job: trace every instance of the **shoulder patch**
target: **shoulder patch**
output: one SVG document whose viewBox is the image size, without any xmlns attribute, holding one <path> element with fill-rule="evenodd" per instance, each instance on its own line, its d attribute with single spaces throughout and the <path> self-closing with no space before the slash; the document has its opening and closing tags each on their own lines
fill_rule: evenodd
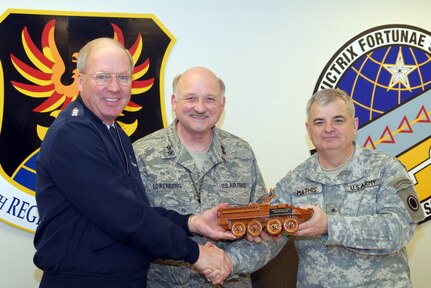
<svg viewBox="0 0 431 288">
<path fill-rule="evenodd" d="M 409 213 L 415 223 L 421 222 L 424 218 L 424 212 L 418 198 L 417 193 L 412 182 L 407 178 L 398 178 L 393 181 L 389 184 L 397 191 L 397 195 L 400 197 Z"/>
<path fill-rule="evenodd" d="M 390 184 L 391 187 L 397 190 L 399 189 L 403 189 L 409 186 L 412 186 L 413 184 L 411 180 L 407 178 L 403 177 L 399 177 L 399 178 L 394 179 Z"/>
</svg>

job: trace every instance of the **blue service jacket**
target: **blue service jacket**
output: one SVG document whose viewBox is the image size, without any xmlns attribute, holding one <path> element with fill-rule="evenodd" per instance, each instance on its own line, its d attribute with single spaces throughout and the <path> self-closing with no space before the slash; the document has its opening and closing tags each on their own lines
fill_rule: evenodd
<svg viewBox="0 0 431 288">
<path fill-rule="evenodd" d="M 188 216 L 161 208 L 151 208 L 145 193 L 130 140 L 120 128 L 119 131 L 127 159 L 127 166 L 123 161 L 105 124 L 88 109 L 79 98 L 75 101 L 69 104 L 50 127 L 43 141 L 36 163 L 37 176 L 36 199 L 41 220 L 35 234 L 34 243 L 37 251 L 34 257 L 34 263 L 45 272 L 40 287 L 146 287 L 146 272 L 153 257 L 184 260 L 192 263 L 197 260 L 199 253 L 197 244 L 189 238 L 190 232 L 187 227 Z"/>
</svg>

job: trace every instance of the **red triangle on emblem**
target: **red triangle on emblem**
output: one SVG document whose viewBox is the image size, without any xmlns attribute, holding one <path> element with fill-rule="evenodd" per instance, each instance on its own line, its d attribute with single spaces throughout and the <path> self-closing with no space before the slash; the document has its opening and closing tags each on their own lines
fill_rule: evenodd
<svg viewBox="0 0 431 288">
<path fill-rule="evenodd" d="M 400 124 L 397 129 L 399 133 L 413 133 L 411 126 L 407 118 L 407 116 L 404 116 L 404 117 L 400 123 Z M 404 127 L 402 130 L 399 129 L 403 127 Z M 408 126 L 406 127 L 404 126 Z"/>
<path fill-rule="evenodd" d="M 363 146 L 365 148 L 366 148 L 371 145 L 373 149 L 377 149 L 376 148 L 371 137 L 372 136 L 368 136 L 368 137 Z"/>
<path fill-rule="evenodd" d="M 390 138 L 390 140 L 382 140 L 381 143 L 388 143 L 393 144 L 395 143 L 395 139 L 394 139 L 392 134 L 388 126 L 387 125 L 384 131 L 380 137 L 380 139 L 387 138 L 386 136 L 389 136 Z"/>
<path fill-rule="evenodd" d="M 423 104 L 419 112 L 416 117 L 417 122 L 429 123 L 431 122 L 427 112 Z M 419 119 L 419 118 L 421 115 L 422 113 L 422 117 L 423 115 L 425 119 Z"/>
</svg>

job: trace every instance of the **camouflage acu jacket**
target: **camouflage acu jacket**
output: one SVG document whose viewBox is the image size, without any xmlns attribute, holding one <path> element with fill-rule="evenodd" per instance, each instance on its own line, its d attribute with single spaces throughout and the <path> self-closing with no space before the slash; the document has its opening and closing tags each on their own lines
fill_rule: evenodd
<svg viewBox="0 0 431 288">
<path fill-rule="evenodd" d="M 221 203 L 226 202 L 235 205 L 246 205 L 251 202 L 256 202 L 259 198 L 267 193 L 254 153 L 247 142 L 227 132 L 217 128 L 213 128 L 213 140 L 208 151 L 209 158 L 203 165 L 202 172 L 197 168 L 190 154 L 180 142 L 175 131 L 176 125 L 174 121 L 168 128 L 160 130 L 135 142 L 134 147 L 141 176 L 149 199 L 152 206 L 160 206 L 183 213 L 197 213 Z M 216 242 L 216 245 L 225 250 L 231 260 L 233 267 L 232 276 L 228 278 L 223 287 L 252 287 L 249 274 L 262 267 L 278 253 L 284 245 L 283 241 L 277 244 L 272 240 L 262 244 L 250 243 L 244 239 L 231 242 Z M 152 264 L 148 277 L 148 287 L 212 287 L 197 272 L 193 271 L 187 263 L 168 261 L 162 262 L 158 260 L 156 264 Z M 204 243 L 209 240 L 195 235 L 196 242 Z"/>
<path fill-rule="evenodd" d="M 318 162 L 317 153 L 288 174 L 276 185 L 275 192 L 282 200 L 297 206 L 312 204 L 323 208 L 328 216 L 328 234 L 321 237 L 296 238 L 295 242 L 299 259 L 299 265 L 297 279 L 297 287 L 392 287 L 411 287 L 407 255 L 405 247 L 413 235 L 417 221 L 422 219 L 423 213 L 414 188 L 402 164 L 395 158 L 390 155 L 371 150 L 364 149 L 355 144 L 355 153 L 352 160 L 344 170 L 332 180 L 324 174 Z"/>
</svg>

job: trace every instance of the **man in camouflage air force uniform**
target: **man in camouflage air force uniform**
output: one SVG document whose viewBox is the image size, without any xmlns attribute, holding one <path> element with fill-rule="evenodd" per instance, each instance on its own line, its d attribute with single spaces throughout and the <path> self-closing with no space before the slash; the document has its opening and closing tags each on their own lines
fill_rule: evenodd
<svg viewBox="0 0 431 288">
<path fill-rule="evenodd" d="M 307 107 L 307 131 L 318 152 L 290 172 L 276 185 L 275 192 L 282 200 L 297 206 L 310 207 L 314 208 L 314 215 L 309 221 L 299 225 L 295 240 L 299 261 L 297 280 L 297 287 L 368 287 L 411 287 L 410 275 L 407 256 L 405 247 L 413 235 L 417 222 L 423 218 L 423 213 L 418 200 L 416 192 L 402 164 L 393 156 L 374 150 L 364 149 L 355 143 L 354 139 L 358 126 L 358 119 L 354 117 L 354 106 L 351 99 L 343 90 L 326 89 L 318 92 L 309 100 Z"/>
<path fill-rule="evenodd" d="M 262 176 L 258 167 L 253 151 L 247 142 L 227 132 L 215 127 L 224 109 L 225 98 L 224 94 L 225 88 L 222 80 L 209 70 L 201 67 L 196 67 L 188 70 L 174 79 L 171 101 L 177 118 L 168 128 L 160 130 L 135 142 L 134 147 L 142 179 L 149 199 L 152 205 L 175 210 L 181 213 L 195 213 L 224 202 L 234 205 L 246 205 L 251 202 L 255 202 L 267 193 Z M 232 270 L 223 287 L 252 287 L 249 274 L 262 267 L 280 251 L 286 239 L 276 243 L 273 239 L 260 243 L 250 242 L 244 239 L 231 242 L 220 242 L 214 243 L 226 252 L 232 264 Z M 212 287 L 209 283 L 191 268 L 188 263 L 173 261 L 167 262 L 157 261 L 151 265 L 148 277 L 148 287 Z M 195 235 L 196 242 L 204 243 L 209 240 Z"/>
</svg>

